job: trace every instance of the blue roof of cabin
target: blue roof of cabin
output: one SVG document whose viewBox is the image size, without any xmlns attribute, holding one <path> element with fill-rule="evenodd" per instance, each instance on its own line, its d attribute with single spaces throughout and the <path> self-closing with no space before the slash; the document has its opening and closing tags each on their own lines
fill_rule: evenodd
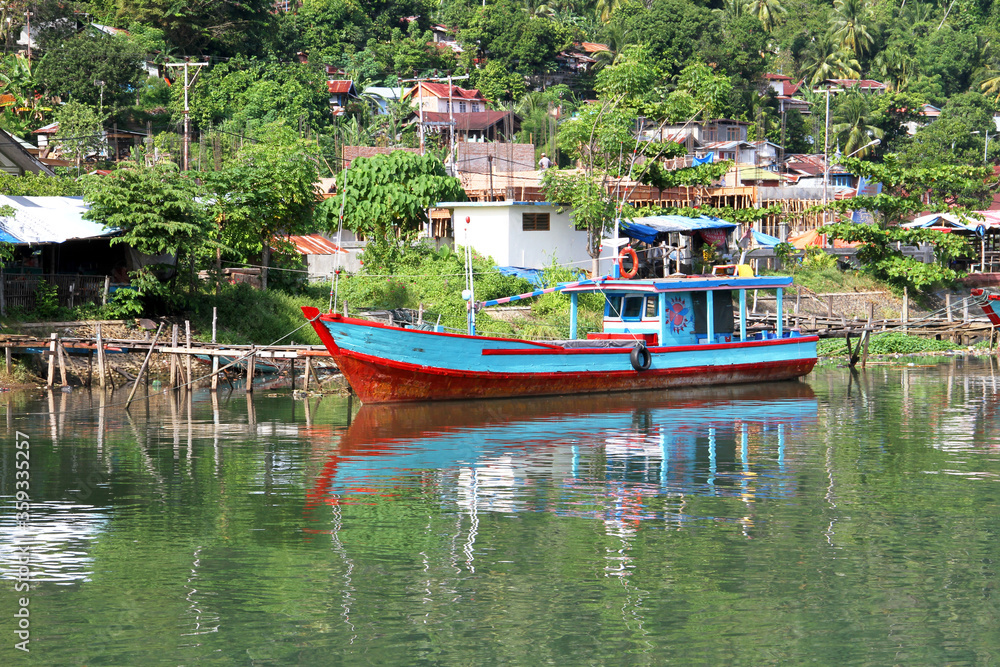
<svg viewBox="0 0 1000 667">
<path fill-rule="evenodd" d="M 722 229 L 728 231 L 735 229 L 737 225 L 718 218 L 706 216 L 691 217 L 676 215 L 660 215 L 633 219 L 621 222 L 620 234 L 648 243 L 654 243 L 658 241 L 658 236 L 667 233 L 688 233 L 699 230 L 708 229 Z"/>
<path fill-rule="evenodd" d="M 620 292 L 647 293 L 724 290 L 741 289 L 771 289 L 788 287 L 794 280 L 789 276 L 770 276 L 748 277 L 695 275 L 677 278 L 632 280 L 608 278 L 563 289 L 564 292 Z"/>
</svg>

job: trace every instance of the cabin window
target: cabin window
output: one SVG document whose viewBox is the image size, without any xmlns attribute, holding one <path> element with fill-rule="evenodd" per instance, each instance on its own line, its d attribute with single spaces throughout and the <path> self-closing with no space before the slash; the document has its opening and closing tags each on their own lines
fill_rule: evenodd
<svg viewBox="0 0 1000 667">
<path fill-rule="evenodd" d="M 530 213 L 526 212 L 522 214 L 522 231 L 550 231 L 550 213 Z"/>
<path fill-rule="evenodd" d="M 649 318 L 657 316 L 658 312 L 658 296 L 647 296 L 645 304 L 645 317 Z"/>
<path fill-rule="evenodd" d="M 605 316 L 612 318 L 621 318 L 622 296 L 608 296 L 606 304 Z"/>
<path fill-rule="evenodd" d="M 625 297 L 622 315 L 622 319 L 640 319 L 642 315 L 644 298 L 640 296 L 629 297 Z"/>
<path fill-rule="evenodd" d="M 465 113 L 467 110 L 467 106 L 466 102 L 462 101 L 461 100 L 458 104 L 460 113 Z"/>
</svg>

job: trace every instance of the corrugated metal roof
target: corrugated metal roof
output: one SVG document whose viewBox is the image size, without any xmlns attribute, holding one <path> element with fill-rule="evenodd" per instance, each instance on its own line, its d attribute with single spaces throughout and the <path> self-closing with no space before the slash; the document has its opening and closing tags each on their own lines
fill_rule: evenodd
<svg viewBox="0 0 1000 667">
<path fill-rule="evenodd" d="M 515 126 L 520 126 L 520 117 L 508 111 L 495 111 L 491 110 L 480 112 L 455 112 L 450 115 L 445 112 L 423 112 L 423 123 L 448 123 L 453 117 L 457 130 L 484 130 L 503 122 L 510 116 Z"/>
<path fill-rule="evenodd" d="M 15 215 L 11 217 L 0 217 L 0 237 L 16 244 L 37 244 L 60 243 L 73 239 L 95 238 L 112 234 L 113 230 L 106 229 L 101 223 L 83 219 L 83 215 L 90 207 L 83 202 L 83 197 L 46 197 L 0 196 L 0 206 L 9 205 L 15 209 Z"/>
<path fill-rule="evenodd" d="M 294 245 L 297 253 L 304 255 L 331 255 L 339 253 L 347 253 L 347 251 L 341 248 L 331 241 L 318 234 L 300 236 L 288 236 L 286 240 Z"/>
<path fill-rule="evenodd" d="M 328 92 L 332 94 L 343 94 L 350 93 L 354 86 L 353 81 L 349 80 L 330 80 L 327 82 L 328 88 Z"/>
</svg>

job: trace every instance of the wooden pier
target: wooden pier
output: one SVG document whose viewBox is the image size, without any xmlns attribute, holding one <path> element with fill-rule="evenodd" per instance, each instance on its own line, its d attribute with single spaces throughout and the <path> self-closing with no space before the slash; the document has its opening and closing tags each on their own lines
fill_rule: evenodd
<svg viewBox="0 0 1000 667">
<path fill-rule="evenodd" d="M 94 338 L 66 337 L 54 332 L 46 336 L 0 334 L 0 344 L 4 349 L 5 369 L 9 374 L 12 370 L 13 356 L 19 354 L 41 354 L 47 365 L 46 386 L 55 387 L 57 369 L 60 385 L 68 386 L 71 372 L 86 386 L 91 386 L 95 373 L 100 387 L 116 388 L 116 376 L 121 378 L 120 387 L 132 382 L 133 392 L 143 377 L 148 385 L 150 362 L 154 355 L 169 355 L 169 388 L 185 387 L 207 378 L 213 391 L 217 390 L 221 379 L 232 386 L 231 371 L 247 378 L 246 391 L 253 392 L 252 377 L 260 374 L 260 364 L 266 364 L 278 372 L 287 372 L 295 389 L 297 375 L 301 373 L 301 389 L 320 384 L 315 362 L 317 358 L 331 358 L 329 353 L 323 345 L 284 345 L 266 346 L 217 344 L 192 341 L 189 326 L 185 326 L 185 339 L 182 345 L 178 339 L 178 325 L 173 325 L 169 340 L 163 335 L 165 326 L 161 324 L 152 339 L 105 338 L 98 323 Z M 134 375 L 112 359 L 119 354 L 143 354 L 144 358 L 138 373 Z M 198 373 L 195 361 L 207 364 L 204 373 Z"/>
</svg>

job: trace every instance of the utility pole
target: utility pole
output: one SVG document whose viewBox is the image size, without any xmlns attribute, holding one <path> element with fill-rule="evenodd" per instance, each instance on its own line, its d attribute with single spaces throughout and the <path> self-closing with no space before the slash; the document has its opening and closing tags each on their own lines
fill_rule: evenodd
<svg viewBox="0 0 1000 667">
<path fill-rule="evenodd" d="M 449 87 L 449 117 L 451 124 L 451 131 L 454 136 L 454 123 L 452 110 L 451 89 L 452 81 L 468 79 L 470 75 L 454 76 L 446 77 L 426 77 L 400 80 L 400 83 L 414 82 L 417 84 L 418 94 L 419 130 L 419 136 L 420 154 L 424 154 L 425 142 L 425 134 L 424 111 L 422 101 L 423 86 L 421 82 L 447 82 Z"/>
<path fill-rule="evenodd" d="M 166 67 L 183 67 L 184 71 L 184 102 L 183 117 L 184 121 L 183 142 L 183 151 L 182 170 L 187 171 L 189 167 L 190 116 L 189 111 L 189 91 L 197 77 L 199 70 L 196 69 L 194 75 L 189 78 L 189 67 L 193 67 L 198 68 L 208 66 L 209 63 L 196 63 L 185 62 L 181 63 L 171 63 L 166 65 Z"/>
</svg>

